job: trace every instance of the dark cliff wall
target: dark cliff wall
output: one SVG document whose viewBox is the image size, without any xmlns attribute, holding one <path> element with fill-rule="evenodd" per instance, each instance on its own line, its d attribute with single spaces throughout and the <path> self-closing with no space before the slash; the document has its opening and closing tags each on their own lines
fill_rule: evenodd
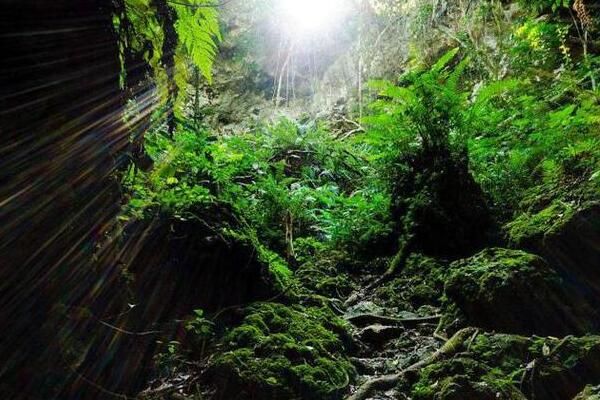
<svg viewBox="0 0 600 400">
<path fill-rule="evenodd" d="M 76 305 L 103 296 L 117 278 L 109 268 L 101 271 L 91 269 L 94 247 L 102 239 L 119 207 L 119 188 L 110 175 L 121 162 L 119 157 L 127 143 L 127 136 L 119 117 L 122 103 L 119 85 L 119 62 L 117 42 L 112 23 L 111 0 L 9 0 L 3 2 L 0 18 L 0 81 L 0 324 L 2 328 L 0 382 L 7 387 L 12 383 L 18 385 L 24 399 L 26 389 L 35 386 L 34 376 L 38 373 L 31 364 L 32 359 L 43 358 L 59 364 L 62 355 L 54 354 L 50 344 L 68 323 L 53 314 L 56 304 Z"/>
</svg>

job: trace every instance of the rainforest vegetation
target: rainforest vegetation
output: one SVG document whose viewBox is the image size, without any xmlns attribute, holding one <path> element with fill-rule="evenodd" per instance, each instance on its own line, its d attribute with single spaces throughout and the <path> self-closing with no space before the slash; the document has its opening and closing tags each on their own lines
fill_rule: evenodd
<svg viewBox="0 0 600 400">
<path fill-rule="evenodd" d="M 7 0 L 0 11 L 1 74 L 0 119 L 0 391 L 3 399 L 60 400 L 117 399 L 186 400 L 571 400 L 600 399 L 600 6 L 593 0 L 56 0 Z"/>
</svg>

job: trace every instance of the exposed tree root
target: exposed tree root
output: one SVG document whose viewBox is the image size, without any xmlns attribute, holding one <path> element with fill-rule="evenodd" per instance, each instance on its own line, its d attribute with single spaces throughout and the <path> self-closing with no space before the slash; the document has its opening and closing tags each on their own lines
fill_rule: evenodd
<svg viewBox="0 0 600 400">
<path fill-rule="evenodd" d="M 448 357 L 456 353 L 461 347 L 464 341 L 478 331 L 474 328 L 469 327 L 462 329 L 457 332 L 439 349 L 428 357 L 418 362 L 395 374 L 386 375 L 369 380 L 359 387 L 357 391 L 346 399 L 349 400 L 366 400 L 370 394 L 377 390 L 389 390 L 399 383 L 404 378 L 411 374 L 415 374 L 425 367 L 443 358 Z"/>
<path fill-rule="evenodd" d="M 346 318 L 346 320 L 357 326 L 365 326 L 379 323 L 380 324 L 398 326 L 402 326 L 406 328 L 411 328 L 424 323 L 437 323 L 441 320 L 441 315 L 437 315 L 411 318 L 398 318 L 367 313 L 349 317 Z"/>
</svg>

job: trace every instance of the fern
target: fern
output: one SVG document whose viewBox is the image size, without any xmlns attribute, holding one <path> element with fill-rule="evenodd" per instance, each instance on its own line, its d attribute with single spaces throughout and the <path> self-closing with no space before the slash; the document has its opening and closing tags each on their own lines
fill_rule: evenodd
<svg viewBox="0 0 600 400">
<path fill-rule="evenodd" d="M 190 7 L 178 5 L 174 5 L 178 16 L 176 24 L 176 28 L 180 42 L 186 50 L 192 62 L 201 72 L 204 77 L 210 82 L 212 78 L 212 67 L 217 51 L 217 42 L 221 40 L 221 36 L 219 27 L 218 12 L 214 7 Z"/>
</svg>

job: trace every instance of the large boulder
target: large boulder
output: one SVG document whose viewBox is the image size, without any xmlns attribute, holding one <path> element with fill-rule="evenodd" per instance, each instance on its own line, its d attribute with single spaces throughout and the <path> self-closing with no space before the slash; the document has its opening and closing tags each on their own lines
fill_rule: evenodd
<svg viewBox="0 0 600 400">
<path fill-rule="evenodd" d="M 535 213 L 523 213 L 506 227 L 510 242 L 512 246 L 526 249 L 534 253 L 542 255 L 566 280 L 571 282 L 592 301 L 597 300 L 596 306 L 600 306 L 600 259 L 600 202 L 591 202 L 577 209 L 565 202 L 555 202 Z"/>
<path fill-rule="evenodd" d="M 351 341 L 345 322 L 324 308 L 313 308 L 298 306 L 289 307 L 278 303 L 257 303 L 247 308 L 240 324 L 225 335 L 221 344 L 221 350 L 211 362 L 205 377 L 206 383 L 214 386 L 216 390 L 215 399 L 239 400 L 254 399 L 274 400 L 281 399 L 332 400 L 342 398 L 348 387 L 354 374 L 354 368 L 345 355 Z"/>
<path fill-rule="evenodd" d="M 543 259 L 538 256 L 521 251 L 498 248 L 488 248 L 472 257 L 454 262 L 450 266 L 450 271 L 445 287 L 448 309 L 454 308 L 467 324 L 503 332 L 527 334 L 553 335 L 580 334 L 592 331 L 598 324 L 599 318 L 598 312 L 590 307 L 576 289 L 567 284 Z"/>
<path fill-rule="evenodd" d="M 587 384 L 600 385 L 600 336 L 589 336 L 578 338 L 569 336 L 561 340 L 555 339 L 545 339 L 548 343 L 546 355 L 537 359 L 528 365 L 523 381 L 528 383 L 523 387 L 524 393 L 530 398 L 556 400 L 569 400 L 576 396 Z"/>
<path fill-rule="evenodd" d="M 584 390 L 577 395 L 573 400 L 600 400 L 600 386 L 587 386 Z"/>
<path fill-rule="evenodd" d="M 518 382 L 518 389 L 529 399 L 560 400 L 571 400 L 581 391 L 581 400 L 595 397 L 583 397 L 594 395 L 594 388 L 585 385 L 598 385 L 600 381 L 600 336 L 568 337 L 562 339 L 551 337 L 527 337 L 515 335 L 485 333 L 476 336 L 463 345 L 467 350 L 465 356 L 489 367 L 489 372 L 482 376 L 472 373 L 468 375 L 471 381 L 485 379 L 502 387 L 504 383 Z"/>
</svg>

